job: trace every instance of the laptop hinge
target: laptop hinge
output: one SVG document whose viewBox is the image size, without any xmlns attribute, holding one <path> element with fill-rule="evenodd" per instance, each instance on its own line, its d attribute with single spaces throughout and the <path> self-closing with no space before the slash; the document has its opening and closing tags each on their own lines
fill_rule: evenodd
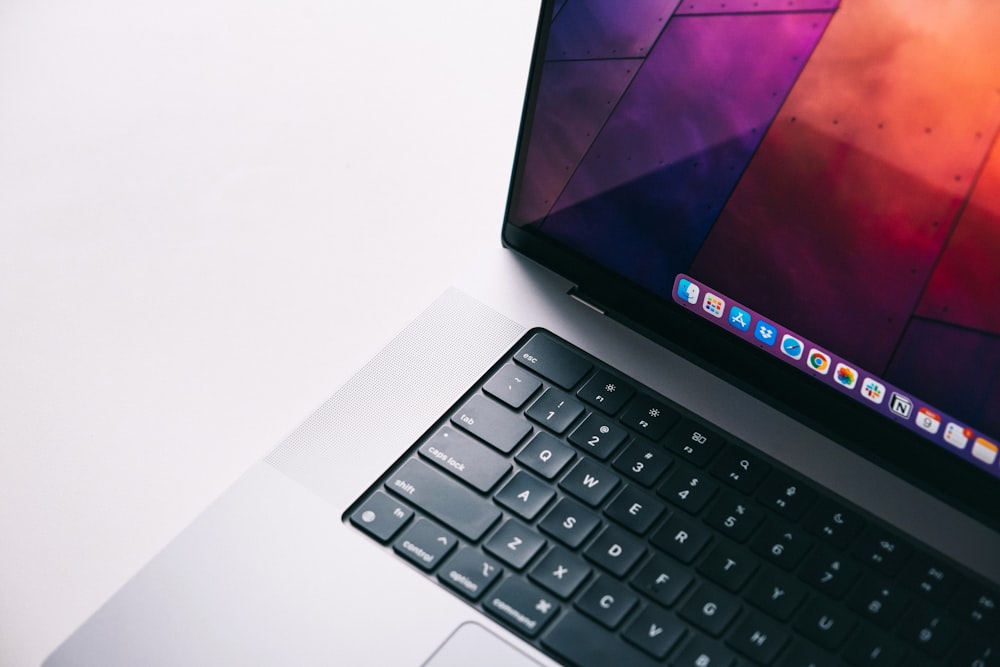
<svg viewBox="0 0 1000 667">
<path fill-rule="evenodd" d="M 575 300 L 597 312 L 602 315 L 606 314 L 605 308 L 583 293 L 579 288 L 575 286 L 568 291 L 568 295 Z"/>
</svg>

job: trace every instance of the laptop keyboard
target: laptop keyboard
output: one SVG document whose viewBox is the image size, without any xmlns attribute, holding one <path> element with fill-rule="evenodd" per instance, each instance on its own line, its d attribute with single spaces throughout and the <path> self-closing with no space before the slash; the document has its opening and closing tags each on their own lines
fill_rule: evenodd
<svg viewBox="0 0 1000 667">
<path fill-rule="evenodd" d="M 672 665 L 678 667 L 723 667 L 739 665 L 819 666 L 943 665 L 981 667 L 1000 664 L 1000 593 L 947 559 L 925 550 L 870 516 L 545 331 L 530 334 L 345 514 L 351 523 L 475 607 L 493 617 L 560 662 L 575 665 Z"/>
</svg>

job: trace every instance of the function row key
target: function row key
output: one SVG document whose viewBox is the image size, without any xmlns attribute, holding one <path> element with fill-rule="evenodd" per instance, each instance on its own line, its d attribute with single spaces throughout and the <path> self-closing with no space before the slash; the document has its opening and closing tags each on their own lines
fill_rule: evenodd
<svg viewBox="0 0 1000 667">
<path fill-rule="evenodd" d="M 580 382 L 592 368 L 592 364 L 581 356 L 561 343 L 542 333 L 537 333 L 514 354 L 514 361 L 566 390 L 570 389 Z"/>
<path fill-rule="evenodd" d="M 650 440 L 659 441 L 679 418 L 679 414 L 666 406 L 660 401 L 644 394 L 639 394 L 628 405 L 620 418 L 621 422 Z"/>
<path fill-rule="evenodd" d="M 748 495 L 752 494 L 759 486 L 771 467 L 762 460 L 739 447 L 731 445 L 726 447 L 712 466 L 711 471 L 713 475 L 741 492 Z"/>
<path fill-rule="evenodd" d="M 610 415 L 617 414 L 635 392 L 632 386 L 612 374 L 599 370 L 584 386 L 577 394 L 580 399 L 603 412 Z"/>
<path fill-rule="evenodd" d="M 718 452 L 722 447 L 724 443 L 722 438 L 711 430 L 690 419 L 683 419 L 671 430 L 663 444 L 681 459 L 700 467 L 705 466 Z"/>
</svg>

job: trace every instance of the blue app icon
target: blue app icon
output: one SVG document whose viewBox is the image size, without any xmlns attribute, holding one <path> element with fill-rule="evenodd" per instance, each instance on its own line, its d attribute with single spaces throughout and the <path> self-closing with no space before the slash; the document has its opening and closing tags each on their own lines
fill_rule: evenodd
<svg viewBox="0 0 1000 667">
<path fill-rule="evenodd" d="M 803 345 L 802 341 L 793 336 L 787 334 L 783 336 L 781 343 L 781 351 L 787 356 L 793 359 L 797 360 L 801 358 L 803 354 Z"/>
<path fill-rule="evenodd" d="M 754 333 L 754 337 L 759 341 L 767 345 L 771 346 L 775 345 L 777 333 L 777 331 L 774 326 L 762 321 L 759 321 L 756 326 Z"/>
<path fill-rule="evenodd" d="M 690 304 L 695 304 L 698 302 L 699 292 L 700 292 L 699 287 L 690 281 L 685 279 L 681 279 L 678 284 L 678 295 Z"/>
<path fill-rule="evenodd" d="M 751 322 L 751 318 L 748 312 L 736 306 L 732 306 L 729 315 L 729 324 L 740 331 L 746 331 L 749 329 Z"/>
</svg>

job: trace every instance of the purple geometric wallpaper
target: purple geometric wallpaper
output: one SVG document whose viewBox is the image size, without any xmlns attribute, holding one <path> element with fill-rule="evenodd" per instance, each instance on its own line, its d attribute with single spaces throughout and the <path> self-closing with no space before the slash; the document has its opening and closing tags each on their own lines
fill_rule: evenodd
<svg viewBox="0 0 1000 667">
<path fill-rule="evenodd" d="M 836 9 L 841 0 L 684 0 L 676 12 L 680 15 L 693 14 L 719 14 L 777 12 L 832 11 Z"/>
<path fill-rule="evenodd" d="M 976 427 L 1000 434 L 1000 52 L 1000 5 L 961 1 L 915 4 L 909 0 L 565 0 L 556 4 L 525 162 L 511 208 L 511 221 L 561 242 L 666 299 L 677 273 L 683 272 Z"/>
<path fill-rule="evenodd" d="M 627 277 L 667 294 L 677 267 L 689 265 L 826 27 L 830 12 L 775 12 L 767 8 L 728 14 L 671 15 L 680 3 L 675 0 L 626 3 L 592 0 L 588 2 L 568 2 L 555 19 L 543 75 L 522 192 L 515 213 L 521 223 L 536 224 L 548 234 L 593 257 Z"/>
</svg>

